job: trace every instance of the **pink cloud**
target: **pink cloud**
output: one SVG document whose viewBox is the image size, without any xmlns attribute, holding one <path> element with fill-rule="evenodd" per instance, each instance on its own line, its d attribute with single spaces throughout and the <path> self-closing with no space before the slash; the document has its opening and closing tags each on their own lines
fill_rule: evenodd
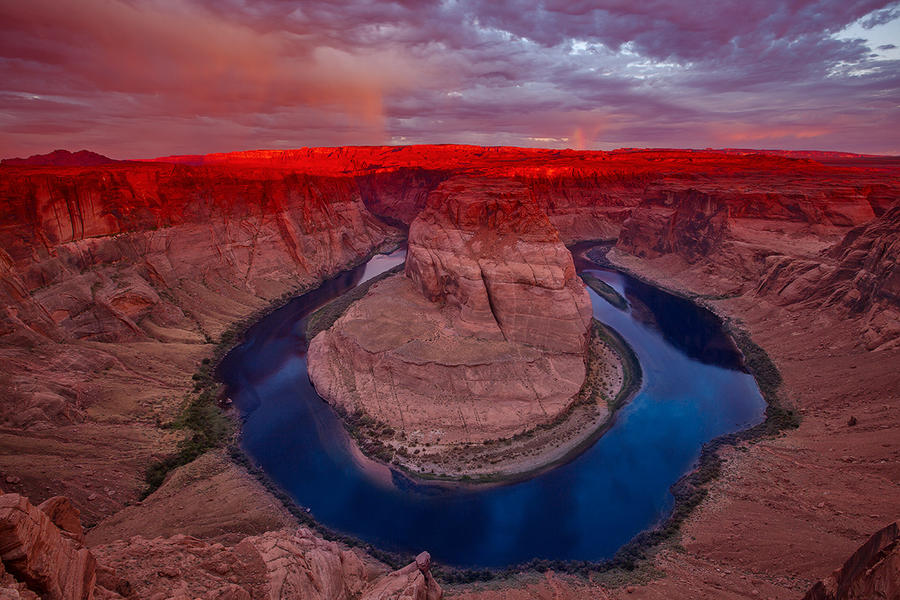
<svg viewBox="0 0 900 600">
<path fill-rule="evenodd" d="M 92 148 L 121 158 L 253 148 L 403 141 L 599 147 L 650 145 L 699 147 L 773 141 L 784 146 L 892 153 L 900 111 L 893 99 L 900 93 L 900 64 L 874 58 L 861 40 L 837 40 L 832 34 L 862 17 L 874 23 L 896 18 L 890 3 L 877 0 L 712 1 L 689 11 L 677 0 L 503 2 L 479 0 L 395 2 L 309 0 L 299 4 L 274 0 L 245 3 L 223 0 L 168 1 L 82 0 L 67 9 L 57 0 L 0 3 L 0 155 L 28 155 L 62 146 Z"/>
</svg>

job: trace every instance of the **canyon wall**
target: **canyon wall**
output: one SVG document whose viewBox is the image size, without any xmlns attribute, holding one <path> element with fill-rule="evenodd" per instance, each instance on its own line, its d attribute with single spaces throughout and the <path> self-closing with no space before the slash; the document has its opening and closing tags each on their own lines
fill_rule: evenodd
<svg viewBox="0 0 900 600">
<path fill-rule="evenodd" d="M 446 182 L 430 195 L 426 209 L 417 216 L 410 230 L 406 274 L 428 300 L 458 311 L 457 328 L 482 339 L 501 339 L 559 352 L 584 353 L 592 308 L 584 286 L 576 274 L 571 256 L 560 241 L 559 234 L 539 207 L 529 199 L 525 188 L 516 182 L 506 180 L 457 178 Z"/>
<path fill-rule="evenodd" d="M 85 516 L 90 524 L 131 502 L 144 486 L 143 470 L 169 453 L 184 434 L 167 426 L 178 413 L 191 386 L 191 375 L 230 325 L 299 288 L 312 285 L 362 259 L 396 233 L 366 210 L 354 179 L 261 169 L 239 169 L 158 164 L 132 164 L 87 168 L 8 168 L 0 170 L 0 358 L 4 365 L 0 378 L 6 401 L 0 404 L 0 469 L 21 479 L 21 490 L 40 497 L 48 480 L 57 482 L 54 490 L 89 508 Z M 72 455 L 78 458 L 84 472 L 73 470 Z"/>
<path fill-rule="evenodd" d="M 813 258 L 798 258 L 782 255 L 768 257 L 766 271 L 756 290 L 757 295 L 770 297 L 779 304 L 816 308 L 828 308 L 864 324 L 863 337 L 869 349 L 888 348 L 900 344 L 900 214 L 900 203 L 879 217 L 848 232 L 842 240 Z"/>
<path fill-rule="evenodd" d="M 180 338 L 190 340 L 197 331 L 216 336 L 229 320 L 188 297 L 192 287 L 202 287 L 224 297 L 275 297 L 305 281 L 316 280 L 368 252 L 384 239 L 386 229 L 367 213 L 353 179 L 307 176 L 293 173 L 156 165 L 73 170 L 63 174 L 36 169 L 5 172 L 0 182 L 0 195 L 5 199 L 0 217 L 0 239 L 4 240 L 0 263 L 7 306 L 21 301 L 22 314 L 3 314 L 0 335 L 36 333 L 57 339 L 91 339 L 101 341 Z M 177 296 L 174 302 L 161 301 L 160 290 Z"/>
<path fill-rule="evenodd" d="M 441 181 L 454 175 L 514 178 L 525 184 L 535 202 L 544 210 L 566 243 L 580 239 L 614 239 L 631 210 L 646 202 L 648 207 L 674 207 L 683 194 L 702 193 L 727 205 L 733 218 L 770 219 L 840 227 L 855 226 L 886 211 L 898 197 L 896 176 L 900 163 L 895 157 L 862 157 L 841 153 L 791 153 L 779 152 L 623 149 L 609 152 L 442 145 L 438 146 L 380 146 L 249 151 L 201 156 L 167 157 L 159 160 L 181 164 L 277 168 L 323 175 L 353 176 L 363 180 L 364 199 L 372 211 L 408 224 L 424 206 L 424 197 Z M 380 195 L 379 189 L 392 191 Z"/>
</svg>

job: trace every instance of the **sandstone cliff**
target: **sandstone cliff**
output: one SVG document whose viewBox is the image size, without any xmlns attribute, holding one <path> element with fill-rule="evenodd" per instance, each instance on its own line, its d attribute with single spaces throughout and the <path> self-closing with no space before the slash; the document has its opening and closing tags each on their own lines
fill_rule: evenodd
<svg viewBox="0 0 900 600">
<path fill-rule="evenodd" d="M 837 244 L 813 258 L 797 258 L 787 255 L 773 255 L 767 259 L 768 268 L 757 289 L 757 294 L 772 297 L 781 304 L 816 307 L 827 307 L 860 320 L 865 325 L 864 338 L 869 349 L 889 347 L 900 343 L 900 269 L 897 265 L 900 260 L 900 203 L 873 221 L 853 229 Z"/>
<path fill-rule="evenodd" d="M 430 196 L 426 210 L 419 214 L 410 230 L 406 274 L 429 301 L 459 312 L 458 329 L 483 339 L 501 339 L 559 352 L 578 353 L 584 352 L 591 311 L 590 301 L 583 284 L 576 274 L 573 261 L 547 217 L 528 197 L 523 187 L 512 181 L 455 179 L 444 183 Z"/>
<path fill-rule="evenodd" d="M 900 161 L 893 157 L 868 158 L 820 153 L 736 152 L 632 149 L 603 152 L 452 145 L 380 146 L 249 151 L 201 156 L 168 157 L 160 160 L 182 164 L 287 169 L 314 174 L 358 177 L 367 204 L 375 213 L 409 224 L 424 206 L 424 197 L 441 181 L 455 175 L 514 178 L 527 186 L 534 201 L 544 210 L 566 243 L 578 240 L 615 238 L 630 210 L 643 202 L 672 207 L 678 196 L 692 190 L 712 196 L 725 203 L 734 218 L 787 220 L 842 227 L 856 225 L 882 213 L 895 201 L 899 188 L 895 177 Z"/>
<path fill-rule="evenodd" d="M 327 331 L 322 332 L 311 342 L 308 358 L 310 376 L 321 395 L 349 413 L 359 410 L 399 432 L 398 446 L 440 443 L 447 445 L 505 437 L 554 418 L 569 405 L 584 379 L 584 356 L 591 313 L 590 301 L 584 285 L 575 274 L 573 260 L 545 215 L 528 198 L 526 188 L 512 181 L 453 179 L 441 184 L 429 197 L 427 206 L 411 225 L 406 272 L 377 284 Z"/>
<path fill-rule="evenodd" d="M 443 592 L 430 573 L 430 557 L 424 551 L 413 563 L 393 573 L 361 552 L 321 539 L 309 530 L 284 528 L 241 539 L 205 540 L 183 535 L 150 539 L 138 536 L 88 549 L 77 539 L 81 529 L 77 509 L 64 497 L 36 507 L 20 494 L 0 494 L 0 597 L 16 600 L 80 600 L 130 598 L 202 598 L 212 600 L 249 600 L 253 598 L 324 600 L 440 600 Z"/>
<path fill-rule="evenodd" d="M 385 238 L 386 229 L 366 211 L 354 181 L 348 178 L 314 177 L 273 171 L 194 168 L 166 165 L 141 165 L 95 169 L 74 169 L 62 174 L 41 169 L 6 170 L 0 181 L 0 197 L 6 199 L 0 213 L 0 267 L 6 299 L 15 309 L 24 304 L 21 316 L 2 315 L 0 333 L 22 332 L 22 327 L 55 337 L 112 341 L 153 338 L 162 341 L 195 341 L 198 333 L 217 334 L 229 320 L 192 298 L 199 287 L 226 298 L 274 297 L 304 282 L 319 278 L 364 255 Z M 160 292 L 176 297 L 167 303 Z"/>
<path fill-rule="evenodd" d="M 879 598 L 887 599 L 900 597 L 900 524 L 895 522 L 878 531 L 864 544 L 838 569 L 829 577 L 816 583 L 804 596 L 804 600 L 865 600 Z"/>
<path fill-rule="evenodd" d="M 699 259 L 708 256 L 720 246 L 727 235 L 730 227 L 730 208 L 717 198 L 696 190 L 691 189 L 675 194 L 667 194 L 667 202 L 656 208 L 652 202 L 645 203 L 633 211 L 625 222 L 616 247 L 641 257 L 653 258 L 669 254 L 678 254 L 690 262 L 695 262 Z"/>
<path fill-rule="evenodd" d="M 158 164 L 119 164 L 87 168 L 1 168 L 0 183 L 0 360 L 4 365 L 0 378 L 6 401 L 0 404 L 0 471 L 17 474 L 21 491 L 44 496 L 46 481 L 55 481 L 54 493 L 67 495 L 88 508 L 85 517 L 90 524 L 134 499 L 144 485 L 143 472 L 147 465 L 172 452 L 181 434 L 161 427 L 178 415 L 191 375 L 227 327 L 289 292 L 314 284 L 365 257 L 394 233 L 368 212 L 353 178 L 316 176 L 266 169 L 239 169 Z M 70 464 L 77 455 L 81 471 Z"/>
</svg>

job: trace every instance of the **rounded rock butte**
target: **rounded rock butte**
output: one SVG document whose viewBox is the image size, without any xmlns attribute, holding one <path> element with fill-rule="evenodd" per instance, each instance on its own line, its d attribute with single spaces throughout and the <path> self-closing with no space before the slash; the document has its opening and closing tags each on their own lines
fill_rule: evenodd
<svg viewBox="0 0 900 600">
<path fill-rule="evenodd" d="M 568 407 L 585 378 L 585 353 L 591 318 L 591 303 L 586 288 L 576 274 L 572 257 L 544 212 L 529 200 L 526 188 L 512 180 L 459 178 L 446 180 L 429 195 L 424 211 L 411 223 L 406 271 L 378 283 L 327 330 L 320 333 L 310 344 L 308 359 L 310 376 L 321 396 L 350 413 L 361 411 L 405 436 L 412 443 L 460 444 L 508 437 L 554 418 Z"/>
</svg>

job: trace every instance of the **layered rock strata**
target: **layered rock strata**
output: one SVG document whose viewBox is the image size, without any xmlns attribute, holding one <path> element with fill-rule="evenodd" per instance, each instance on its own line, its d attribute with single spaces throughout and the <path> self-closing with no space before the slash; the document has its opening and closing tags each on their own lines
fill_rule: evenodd
<svg viewBox="0 0 900 600">
<path fill-rule="evenodd" d="M 3 167 L 0 171 L 0 335 L 0 383 L 7 401 L 0 403 L 0 470 L 21 480 L 16 489 L 43 498 L 47 482 L 54 481 L 53 494 L 64 494 L 85 508 L 84 517 L 89 526 L 135 499 L 143 488 L 145 467 L 171 453 L 182 434 L 165 427 L 177 414 L 191 385 L 191 375 L 227 327 L 299 288 L 312 285 L 361 260 L 395 233 L 366 210 L 354 179 L 261 169 L 238 169 L 157 164 L 120 164 L 100 167 Z"/>
<path fill-rule="evenodd" d="M 0 474 L 7 487 L 41 500 L 62 492 L 73 497 L 89 525 L 117 510 L 118 527 L 107 527 L 94 555 L 102 558 L 97 578 L 102 588 L 128 590 L 103 564 L 107 560 L 134 566 L 135 597 L 170 598 L 198 581 L 198 597 L 247 598 L 240 575 L 209 559 L 267 531 L 285 531 L 281 544 L 297 532 L 287 517 L 260 518 L 278 502 L 224 459 L 228 486 L 205 463 L 215 452 L 177 472 L 193 471 L 196 481 L 163 503 L 137 502 L 146 463 L 173 452 L 179 433 L 158 426 L 176 415 L 198 362 L 211 354 L 203 332 L 214 339 L 228 323 L 245 318 L 283 292 L 314 281 L 356 257 L 355 251 L 341 252 L 344 240 L 379 239 L 376 229 L 343 228 L 332 203 L 341 199 L 329 190 L 314 201 L 302 182 L 325 182 L 305 174 L 344 178 L 352 206 L 357 188 L 369 209 L 410 223 L 423 208 L 427 192 L 454 173 L 515 178 L 524 183 L 565 240 L 615 237 L 628 217 L 645 258 L 636 258 L 624 246 L 611 252 L 613 259 L 664 286 L 711 297 L 718 312 L 740 320 L 781 369 L 788 394 L 804 412 L 802 427 L 778 438 L 726 453 L 723 474 L 686 528 L 681 551 L 662 551 L 655 563 L 667 576 L 638 586 L 634 595 L 649 598 L 797 597 L 851 554 L 871 533 L 897 517 L 897 348 L 889 338 L 861 334 L 891 306 L 879 289 L 889 262 L 878 260 L 877 246 L 858 247 L 837 277 L 811 278 L 811 283 L 827 282 L 832 292 L 808 302 L 801 295 L 807 272 L 790 275 L 793 260 L 807 260 L 829 267 L 844 263 L 840 244 L 848 230 L 885 214 L 900 195 L 899 159 L 888 157 L 830 157 L 815 152 L 798 161 L 745 151 L 739 156 L 693 151 L 586 152 L 445 146 L 410 146 L 272 151 L 171 159 L 182 164 L 216 164 L 216 169 L 130 164 L 96 169 L 0 167 L 0 318 L 5 322 L 0 353 L 4 416 L 0 425 Z M 186 315 L 167 331 L 164 343 L 135 308 L 153 297 L 136 281 L 136 297 L 123 302 L 93 294 L 96 278 L 85 279 L 68 318 L 56 322 L 42 298 L 71 292 L 71 279 L 101 274 L 117 286 L 129 283 L 149 238 L 160 240 L 150 265 L 171 264 L 177 286 L 144 276 L 164 306 L 175 306 Z M 728 229 L 704 256 L 692 256 L 685 243 L 652 248 L 657 236 L 640 233 L 646 217 L 667 219 L 691 193 L 705 194 L 728 208 Z M 624 597 L 627 591 L 548 574 L 510 590 L 459 589 L 459 597 L 485 599 L 520 595 L 561 598 Z M 317 238 L 290 225 L 277 235 L 259 238 L 254 232 L 275 222 L 280 209 L 264 200 L 265 182 L 286 180 L 288 212 L 323 223 Z M 165 568 L 166 541 L 179 531 L 204 539 L 180 580 Z M 295 229 L 312 249 L 320 240 L 333 245 L 333 254 L 317 253 L 304 268 L 284 250 L 280 234 Z M 15 598 L 38 598 L 1 567 L 0 590 Z M 139 333 L 95 304 L 131 306 Z M 190 228 L 209 229 L 182 242 L 180 215 L 194 215 Z M 782 271 L 760 289 L 764 274 L 783 261 Z M 885 239 L 897 239 L 898 227 L 888 225 Z M 120 546 L 136 536 L 133 555 Z M 356 591 L 350 570 L 338 573 Z M 235 494 L 235 480 L 253 490 Z M 108 230 L 96 229 L 97 220 L 114 224 Z M 80 232 L 53 238 L 55 229 Z M 190 204 L 208 207 L 195 214 Z"/>
<path fill-rule="evenodd" d="M 390 427 L 414 444 L 477 442 L 505 437 L 550 420 L 564 410 L 581 386 L 585 373 L 584 356 L 592 310 L 585 286 L 575 274 L 573 260 L 545 215 L 528 198 L 526 188 L 513 181 L 455 179 L 442 183 L 429 197 L 427 207 L 411 225 L 406 272 L 376 284 L 332 326 L 312 340 L 309 351 L 309 373 L 319 393 L 350 414 L 358 410 Z"/>
<path fill-rule="evenodd" d="M 283 528 L 236 540 L 209 541 L 185 535 L 149 539 L 139 535 L 88 550 L 77 538 L 82 530 L 77 511 L 69 500 L 60 496 L 37 507 L 21 494 L 0 494 L 0 598 L 15 600 L 79 600 L 135 598 L 202 598 L 212 600 L 249 600 L 253 598 L 332 600 L 359 598 L 363 600 L 441 600 L 443 592 L 430 573 L 431 561 L 427 551 L 420 554 L 413 563 L 392 572 L 363 553 L 319 538 L 308 529 Z M 58 521 L 70 531 L 57 527 Z"/>
<path fill-rule="evenodd" d="M 60 502 L 41 506 L 50 510 L 51 515 L 32 505 L 27 498 L 18 494 L 1 494 L 0 499 L 0 555 L 4 571 L 12 575 L 13 581 L 5 583 L 4 587 L 31 592 L 49 600 L 92 600 L 96 583 L 96 559 L 73 535 L 59 528 L 51 517 L 61 517 L 61 522 L 80 533 L 80 524 L 75 510 L 75 523 L 70 523 L 72 514 L 70 510 L 60 510 Z"/>
<path fill-rule="evenodd" d="M 847 561 L 830 576 L 818 582 L 808 591 L 803 600 L 865 600 L 879 598 L 900 598 L 900 523 L 894 522 L 875 533 L 872 537 L 847 559 Z"/>
<path fill-rule="evenodd" d="M 842 240 L 816 257 L 799 258 L 783 255 L 773 255 L 767 259 L 767 269 L 756 291 L 758 295 L 772 296 L 780 304 L 834 308 L 846 315 L 860 319 L 865 327 L 863 334 L 867 346 L 871 349 L 894 347 L 900 344 L 900 228 L 900 203 L 875 220 L 850 230 Z"/>
</svg>

